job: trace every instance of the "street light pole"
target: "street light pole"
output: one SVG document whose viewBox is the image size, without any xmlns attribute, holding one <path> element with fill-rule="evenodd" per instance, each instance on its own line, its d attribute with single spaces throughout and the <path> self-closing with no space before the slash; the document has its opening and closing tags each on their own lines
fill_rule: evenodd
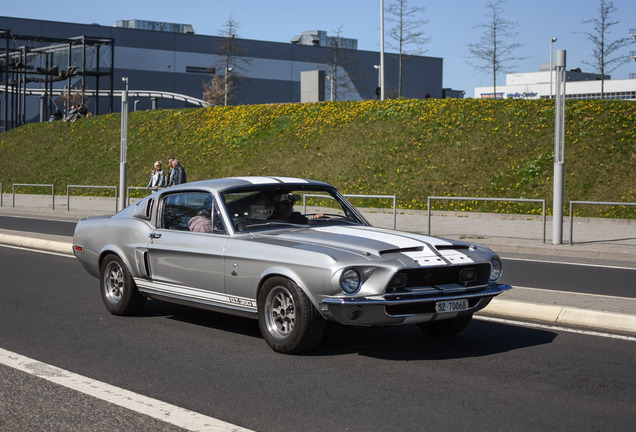
<svg viewBox="0 0 636 432">
<path fill-rule="evenodd" d="M 120 177 L 119 192 L 118 211 L 121 211 L 125 206 L 126 191 L 127 157 L 128 116 L 128 77 L 122 77 L 122 80 L 125 84 L 125 88 L 122 93 L 121 104 L 121 131 L 120 154 Z"/>
<path fill-rule="evenodd" d="M 381 54 L 380 63 L 380 84 L 379 82 L 380 90 L 380 100 L 383 101 L 385 100 L 385 80 L 384 47 L 384 1 L 382 0 L 380 2 L 381 11 L 380 18 L 381 33 L 380 50 Z"/>
<path fill-rule="evenodd" d="M 551 37 L 550 44 L 550 72 L 550 99 L 552 99 L 552 94 L 553 94 L 552 90 L 553 86 L 552 86 L 554 70 L 553 67 L 553 43 L 557 41 L 557 38 L 553 37 Z"/>
<path fill-rule="evenodd" d="M 554 153 L 553 205 L 553 228 L 552 243 L 555 245 L 563 243 L 563 223 L 564 179 L 564 130 L 565 108 L 566 84 L 566 75 L 565 71 L 566 63 L 566 50 L 557 50 L 556 55 L 556 73 L 555 126 Z"/>
<path fill-rule="evenodd" d="M 230 67 L 226 68 L 226 72 L 224 78 L 224 106 L 227 106 L 228 102 L 228 85 L 229 73 L 233 70 L 231 69 L 233 68 Z"/>
</svg>

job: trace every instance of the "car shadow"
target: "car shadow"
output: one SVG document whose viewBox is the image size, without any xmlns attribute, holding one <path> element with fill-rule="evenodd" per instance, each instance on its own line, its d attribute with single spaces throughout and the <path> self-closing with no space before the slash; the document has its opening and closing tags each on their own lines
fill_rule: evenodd
<svg viewBox="0 0 636 432">
<path fill-rule="evenodd" d="M 329 328 L 320 346 L 309 355 L 319 356 L 344 355 L 354 353 L 361 355 L 388 360 L 438 360 L 481 357 L 551 343 L 558 335 L 552 331 L 473 319 L 468 328 L 459 334 L 449 337 L 429 337 L 415 325 L 409 325 L 398 327 L 372 328 L 353 328 L 336 326 Z"/>
<path fill-rule="evenodd" d="M 396 326 L 376 328 L 362 327 L 353 327 L 331 324 L 327 326 L 323 339 L 316 349 L 303 355 L 314 357 L 356 354 L 387 360 L 438 360 L 486 356 L 551 343 L 558 334 L 546 330 L 473 319 L 467 328 L 458 335 L 441 338 L 428 336 L 415 325 Z M 139 317 L 161 317 L 211 329 L 262 339 L 256 320 L 157 300 L 150 300 Z M 268 349 L 264 342 L 263 348 Z"/>
<path fill-rule="evenodd" d="M 161 317 L 181 322 L 246 336 L 251 336 L 257 338 L 261 338 L 257 321 L 253 319 L 183 305 L 172 303 L 164 302 L 160 300 L 149 300 L 139 317 Z"/>
</svg>

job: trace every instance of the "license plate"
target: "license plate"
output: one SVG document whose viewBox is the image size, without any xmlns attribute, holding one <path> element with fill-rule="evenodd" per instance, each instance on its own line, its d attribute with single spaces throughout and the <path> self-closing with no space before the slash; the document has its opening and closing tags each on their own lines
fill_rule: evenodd
<svg viewBox="0 0 636 432">
<path fill-rule="evenodd" d="M 457 299 L 459 300 L 440 301 L 435 304 L 435 309 L 437 313 L 446 313 L 464 311 L 468 309 L 468 299 Z"/>
</svg>

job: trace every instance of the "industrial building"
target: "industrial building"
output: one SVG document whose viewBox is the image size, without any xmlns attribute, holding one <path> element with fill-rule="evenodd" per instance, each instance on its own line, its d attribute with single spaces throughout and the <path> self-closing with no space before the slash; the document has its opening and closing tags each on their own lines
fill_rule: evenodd
<svg viewBox="0 0 636 432">
<path fill-rule="evenodd" d="M 321 31 L 307 32 L 291 38 L 289 43 L 272 42 L 196 34 L 191 25 L 135 20 L 120 20 L 114 27 L 7 17 L 0 17 L 0 130 L 6 130 L 26 122 L 43 121 L 57 108 L 67 108 L 69 101 L 61 102 L 60 96 L 69 89 L 81 92 L 89 110 L 95 115 L 119 110 L 119 98 L 124 85 L 122 78 L 127 77 L 132 109 L 173 108 L 202 105 L 203 85 L 214 76 L 230 77 L 235 85 L 230 102 L 236 104 L 283 103 L 301 102 L 301 72 L 320 71 L 324 73 L 304 75 L 324 80 L 316 86 L 317 92 L 307 92 L 317 100 L 361 100 L 377 98 L 379 52 L 357 50 L 357 40 L 342 37 L 337 65 L 333 61 L 334 44 L 340 40 Z M 407 98 L 443 98 L 445 91 L 442 87 L 443 59 L 434 57 L 410 56 L 403 64 L 402 95 Z M 386 53 L 385 58 L 385 85 L 387 97 L 398 93 L 398 56 Z"/>
</svg>

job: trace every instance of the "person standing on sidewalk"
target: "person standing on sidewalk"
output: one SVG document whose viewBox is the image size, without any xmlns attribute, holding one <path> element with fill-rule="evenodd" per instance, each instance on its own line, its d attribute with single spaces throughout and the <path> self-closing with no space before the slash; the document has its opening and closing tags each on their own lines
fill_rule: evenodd
<svg viewBox="0 0 636 432">
<path fill-rule="evenodd" d="M 162 169 L 162 165 L 160 161 L 156 161 L 154 165 L 154 169 L 151 173 L 151 177 L 149 182 L 146 188 L 147 189 L 151 188 L 156 191 L 160 188 L 165 187 L 166 183 L 165 174 Z"/>
<path fill-rule="evenodd" d="M 166 181 L 166 186 L 169 186 L 173 177 L 174 171 L 173 165 L 174 157 L 173 159 L 172 157 L 168 159 L 168 166 L 169 170 L 167 174 Z"/>
<path fill-rule="evenodd" d="M 168 186 L 179 185 L 187 182 L 185 170 L 178 159 L 173 159 L 172 164 L 173 169 Z"/>
</svg>

